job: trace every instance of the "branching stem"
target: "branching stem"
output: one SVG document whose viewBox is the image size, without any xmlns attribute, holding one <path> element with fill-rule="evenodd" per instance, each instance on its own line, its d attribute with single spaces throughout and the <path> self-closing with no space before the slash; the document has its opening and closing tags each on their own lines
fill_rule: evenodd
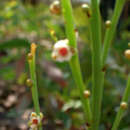
<svg viewBox="0 0 130 130">
<path fill-rule="evenodd" d="M 90 124 L 92 117 L 89 101 L 89 99 L 85 99 L 84 94 L 85 89 L 85 85 L 84 85 L 82 76 L 78 57 L 78 52 L 76 52 L 74 56 L 72 58 L 70 62 L 70 67 L 72 71 L 72 74 L 78 88 L 80 96 L 83 106 L 86 118 Z M 71 5 L 70 0 L 61 0 L 62 4 L 62 9 L 65 21 L 66 27 L 66 31 L 67 37 L 69 40 L 69 44 L 70 46 L 75 48 L 77 49 L 76 37 L 75 33 L 74 22 L 72 11 L 72 9 Z"/>
<path fill-rule="evenodd" d="M 125 0 L 116 0 L 116 6 L 115 4 L 114 14 L 111 21 L 111 24 L 110 28 L 107 29 L 106 32 L 104 40 L 104 45 L 102 59 L 102 65 L 104 66 L 108 53 L 109 48 L 112 40 L 113 39 L 117 24 L 118 24 L 118 21 L 122 11 L 123 7 L 125 3 Z"/>
<path fill-rule="evenodd" d="M 120 105 L 120 107 L 117 114 L 113 125 L 112 130 L 117 130 L 120 122 L 122 118 L 124 111 L 125 113 L 125 109 L 123 109 Z M 125 90 L 124 95 L 122 101 L 123 102 L 127 103 L 128 101 L 128 99 L 130 95 L 130 74 L 129 76 L 127 86 Z"/>
</svg>

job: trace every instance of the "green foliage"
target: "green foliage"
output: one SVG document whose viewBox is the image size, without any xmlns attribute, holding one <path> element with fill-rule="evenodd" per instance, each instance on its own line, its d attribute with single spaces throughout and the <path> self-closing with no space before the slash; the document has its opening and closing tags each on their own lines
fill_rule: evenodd
<svg viewBox="0 0 130 130">
<path fill-rule="evenodd" d="M 24 39 L 17 39 L 19 38 L 10 40 L 0 43 L 0 50 L 11 49 L 16 48 L 20 49 L 18 48 L 29 48 L 29 44 L 30 45 L 28 41 Z"/>
<path fill-rule="evenodd" d="M 15 107 L 9 108 L 9 112 L 4 113 L 8 118 L 8 115 L 14 118 L 21 117 L 25 110 L 32 109 L 32 105 L 31 96 L 26 98 L 26 94 L 30 93 L 30 89 L 26 89 L 25 80 L 28 74 L 28 69 L 26 55 L 29 50 L 30 42 L 35 42 L 38 44 L 37 53 L 37 70 L 38 86 L 41 108 L 41 110 L 47 118 L 48 124 L 46 125 L 52 126 L 56 129 L 79 129 L 83 126 L 84 127 L 86 122 L 84 122 L 84 115 L 82 111 L 82 106 L 80 101 L 79 92 L 76 88 L 75 84 L 72 77 L 69 67 L 66 63 L 58 63 L 51 60 L 51 50 L 54 42 L 50 35 L 50 30 L 54 30 L 58 39 L 65 39 L 65 29 L 62 15 L 57 16 L 53 15 L 49 12 L 49 5 L 44 4 L 38 4 L 35 6 L 28 4 L 24 4 L 19 1 L 15 3 L 5 1 L 1 1 L 0 6 L 0 73 L 0 82 L 2 81 L 6 82 L 4 88 L 12 92 L 11 87 L 15 85 L 18 87 L 22 87 L 25 89 L 25 93 L 19 96 L 20 99 L 25 97 L 24 101 L 30 99 L 29 105 L 20 108 L 24 109 L 17 114 Z M 103 111 L 101 121 L 100 130 L 110 129 L 114 121 L 117 110 L 121 100 L 121 98 L 125 89 L 127 76 L 128 72 L 130 72 L 130 63 L 124 56 L 124 50 L 129 48 L 128 45 L 130 33 L 129 32 L 128 27 L 130 19 L 128 15 L 123 12 L 123 16 L 128 16 L 125 18 L 121 18 L 118 26 L 116 36 L 113 40 L 105 67 L 106 67 L 105 81 L 104 86 L 105 88 L 103 96 Z M 78 38 L 79 60 L 80 61 L 83 75 L 83 80 L 85 83 L 85 88 L 88 87 L 91 91 L 92 87 L 92 63 L 91 45 L 89 29 L 89 23 L 88 19 L 85 14 L 81 9 L 79 5 L 75 5 L 74 8 L 74 19 L 76 22 L 74 27 L 78 30 L 79 34 Z M 119 126 L 119 130 L 130 130 L 130 106 L 128 106 L 128 110 L 125 114 L 125 116 Z M 105 32 L 103 19 L 101 24 L 102 28 L 102 31 Z M 57 120 L 61 122 L 60 126 L 57 124 Z M 24 100 L 19 100 L 19 103 L 22 104 Z M 1 100 L 6 96 L 1 97 L 0 95 Z M 108 8 L 108 12 L 112 11 Z M 1 126 L 1 120 L 0 123 Z"/>
</svg>

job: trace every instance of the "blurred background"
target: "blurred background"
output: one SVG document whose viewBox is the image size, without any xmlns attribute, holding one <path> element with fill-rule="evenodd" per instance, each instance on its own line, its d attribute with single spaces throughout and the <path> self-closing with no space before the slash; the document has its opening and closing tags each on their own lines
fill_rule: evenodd
<svg viewBox="0 0 130 130">
<path fill-rule="evenodd" d="M 55 33 L 55 36 L 59 39 L 66 39 L 65 32 L 64 22 L 62 14 L 56 15 L 49 11 L 50 5 L 54 0 L 0 0 L 0 130 L 27 130 L 28 126 L 27 123 L 29 114 L 33 111 L 33 104 L 30 90 L 26 84 L 26 80 L 29 76 L 29 70 L 26 56 L 29 51 L 30 43 L 34 42 L 38 44 L 37 55 L 37 75 L 39 95 L 41 110 L 44 114 L 43 125 L 43 130 L 84 130 L 87 124 L 84 120 L 84 115 L 82 109 L 82 107 L 77 89 L 72 77 L 71 72 L 67 63 L 60 63 L 54 62 L 51 58 L 51 52 L 54 41 L 50 33 L 52 29 Z M 128 47 L 128 43 L 130 40 L 130 1 L 126 1 L 125 6 L 118 24 L 116 33 L 111 46 L 105 69 L 106 70 L 103 100 L 102 112 L 100 130 L 110 130 L 120 103 L 122 95 L 126 86 L 128 72 L 130 72 L 130 63 L 124 56 L 124 52 Z M 88 20 L 85 13 L 82 11 L 81 6 L 84 3 L 90 3 L 90 0 L 72 0 L 73 6 L 73 10 L 75 21 L 75 27 L 78 32 L 78 36 L 77 40 L 78 42 L 79 56 L 85 85 L 91 90 L 91 46 L 88 25 Z M 100 0 L 102 19 L 102 37 L 104 37 L 105 30 L 105 26 L 104 22 L 112 17 L 115 1 L 116 0 Z M 130 105 L 120 125 L 119 130 L 130 130 Z"/>
</svg>

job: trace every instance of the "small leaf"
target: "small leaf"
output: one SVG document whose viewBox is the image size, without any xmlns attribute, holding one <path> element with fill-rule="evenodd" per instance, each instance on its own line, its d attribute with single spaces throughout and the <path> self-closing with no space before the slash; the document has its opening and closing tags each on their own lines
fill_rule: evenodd
<svg viewBox="0 0 130 130">
<path fill-rule="evenodd" d="M 28 41 L 29 40 L 21 39 L 15 38 L 17 39 L 11 39 L 13 40 L 6 41 L 2 43 L 0 43 L 0 50 L 8 49 L 15 48 L 19 48 L 24 47 L 29 48 L 30 45 Z"/>
</svg>

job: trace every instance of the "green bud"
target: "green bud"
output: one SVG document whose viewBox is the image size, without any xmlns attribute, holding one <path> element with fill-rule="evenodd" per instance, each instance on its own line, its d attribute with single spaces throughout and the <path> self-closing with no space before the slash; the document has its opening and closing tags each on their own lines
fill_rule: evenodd
<svg viewBox="0 0 130 130">
<path fill-rule="evenodd" d="M 89 98 L 91 94 L 89 90 L 85 90 L 84 93 L 85 98 Z"/>
<path fill-rule="evenodd" d="M 110 28 L 111 24 L 111 22 L 112 21 L 108 20 L 105 22 L 106 28 Z"/>
<path fill-rule="evenodd" d="M 123 109 L 127 109 L 128 105 L 126 102 L 121 102 L 120 107 Z"/>
<path fill-rule="evenodd" d="M 28 79 L 27 78 L 26 83 L 28 87 L 32 87 L 33 83 L 31 79 Z"/>
<path fill-rule="evenodd" d="M 32 53 L 28 53 L 27 57 L 29 62 L 31 59 L 32 61 L 33 56 Z"/>
<path fill-rule="evenodd" d="M 82 6 L 81 6 L 83 10 L 87 15 L 89 17 L 91 17 L 91 10 L 89 5 L 87 4 L 82 4 Z"/>
</svg>

